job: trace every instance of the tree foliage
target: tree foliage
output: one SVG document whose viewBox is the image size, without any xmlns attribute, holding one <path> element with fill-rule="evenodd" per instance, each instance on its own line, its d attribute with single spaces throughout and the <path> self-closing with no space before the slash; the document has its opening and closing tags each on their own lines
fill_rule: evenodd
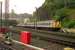
<svg viewBox="0 0 75 50">
<path fill-rule="evenodd" d="M 43 20 L 47 20 L 52 19 L 61 21 L 64 25 L 62 25 L 62 27 L 66 27 L 64 26 L 69 27 L 71 24 L 73 25 L 75 25 L 71 23 L 74 23 L 73 21 L 75 21 L 75 20 L 72 20 L 70 20 L 74 18 L 75 19 L 74 17 L 75 15 L 75 0 L 45 0 L 44 5 L 43 3 L 42 8 L 41 6 L 38 10 L 38 19 L 39 17 L 42 21 L 43 18 Z M 64 23 L 69 23 L 67 25 Z M 70 23 L 66 22 L 69 21 Z M 36 12 L 35 11 L 35 13 L 36 13 Z M 37 15 L 36 14 L 36 16 L 37 16 Z M 71 17 L 72 17 L 72 18 L 71 19 Z"/>
<path fill-rule="evenodd" d="M 75 28 L 75 20 L 70 20 L 65 18 L 62 22 L 62 26 L 68 28 Z"/>
</svg>

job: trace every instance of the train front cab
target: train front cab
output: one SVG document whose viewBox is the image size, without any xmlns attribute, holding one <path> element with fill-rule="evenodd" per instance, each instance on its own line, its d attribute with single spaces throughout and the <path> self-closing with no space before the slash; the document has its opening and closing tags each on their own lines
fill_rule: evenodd
<svg viewBox="0 0 75 50">
<path fill-rule="evenodd" d="M 52 26 L 51 29 L 53 31 L 59 31 L 61 28 L 61 22 L 59 21 L 54 20 L 51 25 Z"/>
</svg>

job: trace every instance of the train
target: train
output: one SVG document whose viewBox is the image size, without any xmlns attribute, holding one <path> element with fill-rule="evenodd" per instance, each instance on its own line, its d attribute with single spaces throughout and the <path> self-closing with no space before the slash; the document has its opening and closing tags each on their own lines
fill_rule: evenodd
<svg viewBox="0 0 75 50">
<path fill-rule="evenodd" d="M 22 27 L 35 29 L 39 29 L 51 31 L 57 31 L 67 33 L 75 33 L 75 28 L 63 28 L 60 21 L 54 20 L 46 20 L 48 21 L 44 21 L 32 22 L 27 22 L 24 24 L 19 24 L 16 26 Z"/>
<path fill-rule="evenodd" d="M 44 21 L 32 22 L 28 22 L 22 25 L 23 24 L 19 25 L 16 26 L 22 26 L 28 28 L 33 28 L 40 29 L 53 30 L 60 30 L 61 28 L 61 22 L 60 21 L 52 20 L 46 20 L 48 21 Z"/>
</svg>

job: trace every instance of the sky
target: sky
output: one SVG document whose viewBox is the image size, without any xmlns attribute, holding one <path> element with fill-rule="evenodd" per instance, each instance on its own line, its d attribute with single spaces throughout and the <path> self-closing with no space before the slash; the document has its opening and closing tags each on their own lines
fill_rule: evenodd
<svg viewBox="0 0 75 50">
<path fill-rule="evenodd" d="M 20 14 L 21 13 L 27 13 L 31 14 L 37 9 L 35 8 L 39 8 L 39 7 L 43 5 L 41 4 L 43 4 L 45 0 L 9 0 L 9 5 L 10 3 L 9 7 L 9 11 L 10 13 L 12 8 L 15 12 L 16 13 Z M 4 8 L 4 4 L 5 0 L 2 0 L 3 3 L 3 13 L 5 11 Z M 1 1 L 1 0 L 0 0 L 0 1 Z"/>
</svg>

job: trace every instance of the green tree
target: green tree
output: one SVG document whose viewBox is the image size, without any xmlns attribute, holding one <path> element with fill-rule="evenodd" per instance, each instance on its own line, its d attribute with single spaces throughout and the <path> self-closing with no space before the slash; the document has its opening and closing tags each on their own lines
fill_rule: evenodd
<svg viewBox="0 0 75 50">
<path fill-rule="evenodd" d="M 75 15 L 74 16 L 75 12 L 74 9 L 75 11 L 75 0 L 45 0 L 44 4 L 42 5 L 43 6 L 38 9 L 38 14 L 41 19 L 42 21 L 42 19 L 45 20 L 46 19 L 47 20 L 52 19 L 60 21 L 65 25 L 63 25 L 63 27 L 67 27 L 68 26 L 69 28 L 70 24 L 75 23 L 70 21 L 73 21 L 70 19 L 74 18 L 75 19 L 74 17 Z M 69 24 L 66 24 L 64 23 L 68 23 Z M 67 22 L 69 21 L 70 23 Z M 35 13 L 36 15 L 36 12 Z M 73 15 L 73 16 L 72 17 L 72 15 Z"/>
</svg>

